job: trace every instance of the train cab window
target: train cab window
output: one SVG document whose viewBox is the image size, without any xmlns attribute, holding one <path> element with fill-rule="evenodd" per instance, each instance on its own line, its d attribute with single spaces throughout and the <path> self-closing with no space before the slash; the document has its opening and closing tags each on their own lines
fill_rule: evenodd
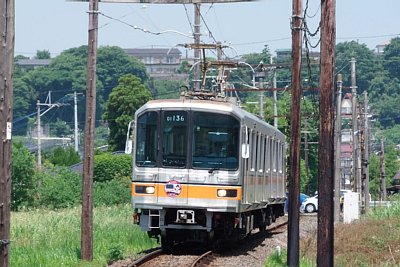
<svg viewBox="0 0 400 267">
<path fill-rule="evenodd" d="M 156 166 L 157 152 L 157 126 L 158 122 L 157 113 L 153 111 L 154 112 L 147 112 L 139 116 L 137 122 L 137 128 L 136 151 L 136 166 Z"/>
<path fill-rule="evenodd" d="M 239 133 L 240 125 L 238 120 L 233 117 L 228 115 L 205 112 L 193 112 L 193 135 L 192 156 L 193 168 L 208 169 L 220 169 L 235 170 L 238 168 L 239 142 Z"/>
<path fill-rule="evenodd" d="M 162 116 L 163 120 L 162 141 L 163 152 L 162 153 L 162 167 L 186 167 L 187 142 L 188 115 L 186 111 L 165 111 Z"/>
</svg>

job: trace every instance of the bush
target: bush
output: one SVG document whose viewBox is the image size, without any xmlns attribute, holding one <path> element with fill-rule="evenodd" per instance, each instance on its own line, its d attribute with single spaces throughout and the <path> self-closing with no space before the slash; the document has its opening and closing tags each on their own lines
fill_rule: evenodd
<svg viewBox="0 0 400 267">
<path fill-rule="evenodd" d="M 120 204 L 125 204 L 130 202 L 130 177 L 122 177 L 120 178 L 111 180 L 103 182 L 94 182 L 94 193 L 93 199 L 94 197 L 93 203 L 94 201 L 95 206 L 106 206 Z"/>
<path fill-rule="evenodd" d="M 63 208 L 75 206 L 81 203 L 82 183 L 81 175 L 71 171 L 65 167 L 47 167 L 41 172 L 36 174 L 39 185 L 37 189 L 37 197 L 35 203 L 36 206 L 51 208 Z"/>
<path fill-rule="evenodd" d="M 124 155 L 126 154 L 118 155 L 114 155 L 107 153 L 106 154 L 96 155 L 94 161 L 94 182 L 103 182 L 111 180 L 120 177 L 130 177 L 132 170 L 132 159 L 130 155 Z"/>
<path fill-rule="evenodd" d="M 79 154 L 75 151 L 73 147 L 61 148 L 63 147 L 57 147 L 52 153 L 49 158 L 49 160 L 52 164 L 60 166 L 71 166 L 81 161 Z"/>
<path fill-rule="evenodd" d="M 33 155 L 29 153 L 28 149 L 23 146 L 21 142 L 16 142 L 18 143 L 13 143 L 12 154 L 12 174 L 11 209 L 15 211 L 19 209 L 22 206 L 30 205 L 33 200 L 33 190 L 35 187 L 34 172 L 35 174 L 35 160 Z"/>
</svg>

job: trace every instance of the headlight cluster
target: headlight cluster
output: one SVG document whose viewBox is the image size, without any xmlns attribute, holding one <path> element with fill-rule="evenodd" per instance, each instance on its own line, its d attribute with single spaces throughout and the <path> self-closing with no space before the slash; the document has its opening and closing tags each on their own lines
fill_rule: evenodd
<svg viewBox="0 0 400 267">
<path fill-rule="evenodd" d="M 155 187 L 153 186 L 146 186 L 136 185 L 135 188 L 135 193 L 142 194 L 154 194 L 155 192 Z"/>
<path fill-rule="evenodd" d="M 237 190 L 235 189 L 218 189 L 217 192 L 217 196 L 220 197 L 237 197 Z"/>
</svg>

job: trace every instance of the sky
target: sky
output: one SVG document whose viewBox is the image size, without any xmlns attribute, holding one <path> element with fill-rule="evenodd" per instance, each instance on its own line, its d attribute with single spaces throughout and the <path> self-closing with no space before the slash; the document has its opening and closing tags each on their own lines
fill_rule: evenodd
<svg viewBox="0 0 400 267">
<path fill-rule="evenodd" d="M 274 55 L 276 49 L 286 49 L 291 48 L 290 18 L 292 14 L 292 0 L 261 0 L 253 2 L 208 4 L 201 4 L 201 41 L 207 43 L 218 41 L 230 46 L 225 51 L 226 55 L 233 58 L 247 53 L 260 53 L 266 44 Z M 118 46 L 122 48 L 167 48 L 176 47 L 190 56 L 194 53 L 178 45 L 194 42 L 191 36 L 194 21 L 193 4 L 150 4 L 100 3 L 98 41 L 100 46 Z M 88 3 L 62 0 L 15 0 L 15 55 L 24 55 L 32 58 L 38 50 L 48 50 L 53 58 L 66 49 L 88 44 Z M 376 45 L 400 36 L 400 0 L 336 0 L 336 43 L 354 40 L 367 45 L 372 50 Z M 308 4 L 306 21 L 311 32 L 316 31 L 320 18 L 320 0 L 303 0 L 303 8 Z M 144 32 L 143 29 L 155 33 L 162 33 L 157 35 Z M 313 44 L 317 44 L 318 39 L 310 39 Z"/>
</svg>

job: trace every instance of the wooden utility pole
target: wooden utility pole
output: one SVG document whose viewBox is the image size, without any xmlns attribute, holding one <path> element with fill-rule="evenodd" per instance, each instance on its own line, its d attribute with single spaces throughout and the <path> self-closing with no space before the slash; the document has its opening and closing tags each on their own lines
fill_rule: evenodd
<svg viewBox="0 0 400 267">
<path fill-rule="evenodd" d="M 85 126 L 84 158 L 83 167 L 82 210 L 81 243 L 81 256 L 83 260 L 90 261 L 93 259 L 93 173 L 94 151 L 95 112 L 96 104 L 96 63 L 98 36 L 98 0 L 89 0 L 89 18 L 88 41 L 87 81 L 86 86 L 86 103 Z"/>
<path fill-rule="evenodd" d="M 341 163 L 341 127 L 342 129 L 341 120 L 341 114 L 342 92 L 342 75 L 338 73 L 337 78 L 337 93 L 336 110 L 335 133 L 335 151 L 334 149 L 335 157 L 335 168 L 334 187 L 335 191 L 334 198 L 334 218 L 335 222 L 339 222 L 340 216 L 340 195 Z"/>
<path fill-rule="evenodd" d="M 364 169 L 364 195 L 365 203 L 364 210 L 365 208 L 365 213 L 368 212 L 369 205 L 370 201 L 370 197 L 369 195 L 370 191 L 369 182 L 369 127 L 368 122 L 369 118 L 368 113 L 368 95 L 367 91 L 364 91 L 364 159 L 363 163 Z"/>
<path fill-rule="evenodd" d="M 301 67 L 302 45 L 302 26 L 303 22 L 302 5 L 302 0 L 293 0 L 292 9 L 292 65 L 292 77 L 291 81 L 292 85 L 291 114 L 290 142 L 289 191 L 288 214 L 288 247 L 287 262 L 288 266 L 294 267 L 299 266 L 299 205 L 300 183 L 300 159 L 301 125 L 301 111 L 300 107 L 301 97 Z"/>
<path fill-rule="evenodd" d="M 333 123 L 334 113 L 333 103 L 334 81 L 334 68 L 335 36 L 336 32 L 335 19 L 335 0 L 321 0 L 321 65 L 320 88 L 320 121 L 319 132 L 320 134 L 318 156 L 318 175 L 319 179 L 318 186 L 318 223 L 317 246 L 317 266 L 334 267 L 333 253 L 334 255 L 334 215 L 333 204 L 334 196 L 333 192 L 334 184 L 334 147 L 333 143 L 334 131 Z"/>
<path fill-rule="evenodd" d="M 381 144 L 380 163 L 380 200 L 382 201 L 386 201 L 386 183 L 385 176 L 386 178 L 385 169 L 385 158 L 384 145 L 384 141 L 385 140 L 381 139 Z"/>
<path fill-rule="evenodd" d="M 0 127 L 1 131 L 0 154 L 0 267 L 8 267 L 10 263 L 10 223 L 11 189 L 11 182 L 12 160 L 11 156 L 12 148 L 12 106 L 13 90 L 12 75 L 14 51 L 15 21 L 15 4 L 14 0 L 5 0 L 1 2 L 0 9 L 1 18 L 0 19 L 1 38 L 0 53 Z"/>
</svg>

